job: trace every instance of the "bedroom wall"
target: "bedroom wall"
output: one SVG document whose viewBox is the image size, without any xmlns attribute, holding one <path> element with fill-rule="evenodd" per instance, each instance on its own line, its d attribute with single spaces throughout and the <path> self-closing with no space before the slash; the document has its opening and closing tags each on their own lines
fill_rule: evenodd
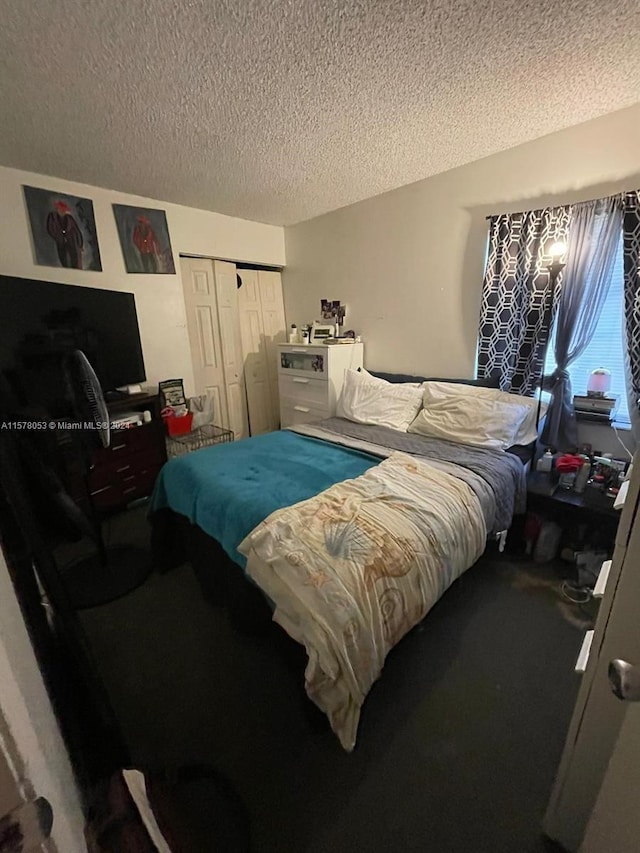
<svg viewBox="0 0 640 853">
<path fill-rule="evenodd" d="M 301 324 L 317 318 L 320 298 L 339 299 L 347 305 L 346 328 L 354 328 L 365 341 L 365 363 L 368 368 L 454 377 L 473 376 L 480 295 L 486 252 L 488 215 L 593 198 L 640 186 L 640 105 L 606 116 L 285 229 L 287 267 L 284 273 L 285 304 L 288 322 Z M 594 427 L 586 431 L 602 450 L 620 450 L 610 428 Z"/>
<path fill-rule="evenodd" d="M 0 274 L 133 292 L 135 295 L 148 383 L 153 384 L 164 378 L 184 377 L 187 393 L 193 393 L 193 378 L 182 292 L 178 255 L 182 253 L 279 266 L 284 264 L 284 234 L 282 228 L 64 180 L 38 174 L 0 167 L 0 207 L 2 218 L 0 233 Z M 40 266 L 35 264 L 26 209 L 21 188 L 23 184 L 79 195 L 93 200 L 103 271 L 93 272 Z M 166 212 L 177 275 L 126 274 L 111 206 L 113 202 L 163 208 Z"/>
</svg>

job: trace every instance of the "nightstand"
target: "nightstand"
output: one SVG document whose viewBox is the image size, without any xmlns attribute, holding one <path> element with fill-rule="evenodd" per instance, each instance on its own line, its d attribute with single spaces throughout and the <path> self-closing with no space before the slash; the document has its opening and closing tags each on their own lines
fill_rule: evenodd
<svg viewBox="0 0 640 853">
<path fill-rule="evenodd" d="M 527 510 L 536 513 L 549 520 L 557 522 L 563 529 L 565 533 L 572 530 L 577 531 L 577 537 L 607 551 L 612 552 L 621 511 L 614 509 L 614 499 L 603 496 L 599 503 L 593 503 L 585 499 L 585 495 L 557 486 L 553 488 L 554 480 L 551 474 L 533 471 L 529 474 L 527 480 Z"/>
</svg>

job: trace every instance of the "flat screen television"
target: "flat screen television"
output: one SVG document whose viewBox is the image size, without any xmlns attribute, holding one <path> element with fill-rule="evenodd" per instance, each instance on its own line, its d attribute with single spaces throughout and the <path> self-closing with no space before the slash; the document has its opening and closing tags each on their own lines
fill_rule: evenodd
<svg viewBox="0 0 640 853">
<path fill-rule="evenodd" d="M 0 371 L 4 388 L 8 387 L 20 405 L 44 408 L 52 415 L 68 412 L 69 401 L 62 368 L 66 354 L 75 349 L 83 350 L 94 369 L 104 392 L 108 393 L 121 386 L 143 382 L 146 378 L 134 297 L 132 293 L 40 281 L 0 275 Z"/>
</svg>

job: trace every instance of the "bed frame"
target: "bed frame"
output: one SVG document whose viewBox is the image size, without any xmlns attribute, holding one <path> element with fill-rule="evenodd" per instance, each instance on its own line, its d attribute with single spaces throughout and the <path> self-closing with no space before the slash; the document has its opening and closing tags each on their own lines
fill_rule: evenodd
<svg viewBox="0 0 640 853">
<path fill-rule="evenodd" d="M 224 607 L 234 628 L 242 635 L 259 638 L 261 643 L 267 642 L 273 647 L 291 674 L 302 712 L 312 730 L 322 732 L 331 730 L 327 717 L 308 697 L 304 688 L 307 657 L 304 647 L 292 639 L 272 618 L 272 611 L 262 591 L 248 579 L 241 567 L 230 559 L 220 544 L 188 519 L 169 509 L 162 509 L 150 515 L 152 556 L 154 568 L 163 574 L 189 561 L 192 567 L 204 598 L 213 606 Z"/>
</svg>

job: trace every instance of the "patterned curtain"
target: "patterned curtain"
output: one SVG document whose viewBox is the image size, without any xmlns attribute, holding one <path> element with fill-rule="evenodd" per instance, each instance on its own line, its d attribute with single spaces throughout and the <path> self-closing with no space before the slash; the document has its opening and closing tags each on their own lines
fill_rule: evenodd
<svg viewBox="0 0 640 853">
<path fill-rule="evenodd" d="M 623 223 L 624 291 L 624 305 L 628 404 L 635 441 L 640 441 L 640 417 L 638 409 L 638 401 L 640 397 L 640 190 L 626 193 Z"/>
<path fill-rule="evenodd" d="M 549 273 L 546 267 L 550 261 L 549 250 L 552 243 L 567 238 L 571 207 L 558 207 L 491 217 L 489 251 L 482 293 L 478 345 L 478 377 L 483 378 L 498 374 L 501 389 L 529 396 L 535 393 L 542 371 L 545 345 L 559 296 L 559 281 L 554 294 L 548 294 Z"/>
</svg>

